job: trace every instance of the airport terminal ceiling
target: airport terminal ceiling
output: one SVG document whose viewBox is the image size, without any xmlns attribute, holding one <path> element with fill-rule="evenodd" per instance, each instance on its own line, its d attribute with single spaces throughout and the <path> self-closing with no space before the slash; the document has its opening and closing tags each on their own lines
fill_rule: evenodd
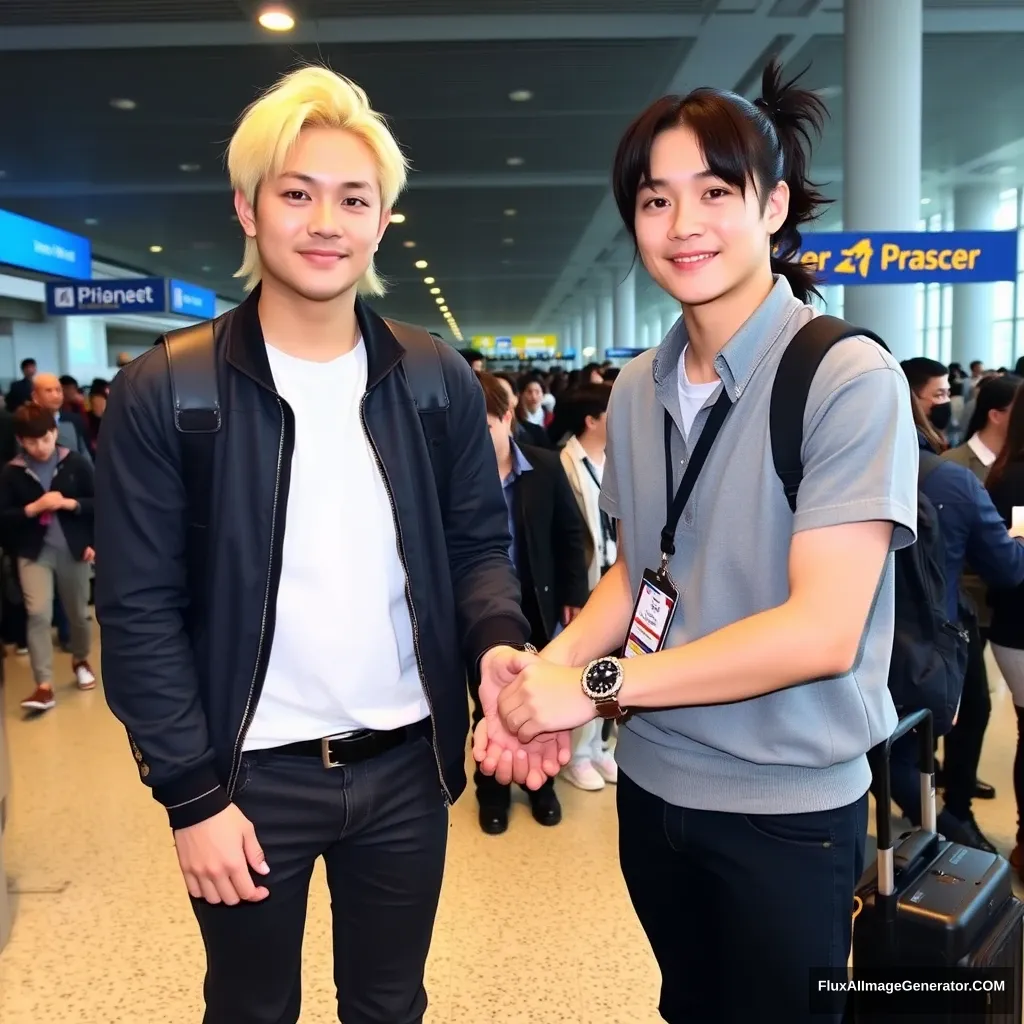
<svg viewBox="0 0 1024 1024">
<path fill-rule="evenodd" d="M 293 0 L 297 28 L 281 36 L 268 35 L 254 23 L 258 3 L 247 0 L 0 0 L 0 207 L 91 237 L 96 255 L 146 273 L 183 277 L 237 299 L 242 293 L 232 274 L 240 260 L 241 242 L 222 163 L 225 147 L 240 109 L 284 71 L 316 59 L 357 80 L 389 119 L 413 164 L 410 188 L 398 206 L 406 221 L 391 228 L 382 246 L 379 265 L 393 285 L 386 313 L 444 329 L 424 277 L 434 275 L 465 334 L 498 326 L 553 329 L 559 304 L 604 260 L 614 274 L 625 267 L 621 235 L 608 208 L 608 172 L 623 126 L 649 101 L 666 91 L 709 84 L 752 92 L 765 57 L 777 52 L 795 69 L 810 64 L 808 81 L 826 97 L 833 113 L 814 166 L 834 197 L 842 196 L 842 0 Z M 923 158 L 925 193 L 972 180 L 1020 184 L 1024 173 L 1024 81 L 1018 67 L 1024 41 L 1024 0 L 925 0 Z"/>
</svg>

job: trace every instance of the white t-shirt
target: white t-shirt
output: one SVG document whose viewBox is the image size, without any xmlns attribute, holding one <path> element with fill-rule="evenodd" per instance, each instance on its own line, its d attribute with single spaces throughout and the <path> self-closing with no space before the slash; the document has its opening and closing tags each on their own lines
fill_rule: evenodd
<svg viewBox="0 0 1024 1024">
<path fill-rule="evenodd" d="M 685 363 L 685 347 L 680 360 L 678 378 L 678 392 L 684 436 L 688 437 L 692 426 L 698 414 L 708 400 L 720 387 L 721 381 L 717 380 L 706 384 L 695 384 L 690 382 L 687 377 Z"/>
<path fill-rule="evenodd" d="M 266 346 L 277 391 L 295 413 L 295 441 L 287 503 L 286 524 L 274 636 L 265 683 L 244 745 L 248 751 L 365 728 L 387 730 L 426 719 L 429 712 L 417 666 L 405 589 L 406 579 L 398 554 L 393 514 L 386 489 L 359 415 L 367 379 L 367 354 L 361 339 L 352 351 L 326 364 L 299 359 Z"/>
</svg>

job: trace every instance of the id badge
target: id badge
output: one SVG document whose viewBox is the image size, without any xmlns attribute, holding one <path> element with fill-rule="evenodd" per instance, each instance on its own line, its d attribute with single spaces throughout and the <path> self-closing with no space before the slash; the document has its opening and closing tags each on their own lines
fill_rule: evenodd
<svg viewBox="0 0 1024 1024">
<path fill-rule="evenodd" d="M 628 634 L 622 657 L 629 658 L 658 652 L 663 649 L 678 601 L 678 593 L 666 574 L 657 573 L 649 569 L 645 569 L 633 610 Z"/>
</svg>

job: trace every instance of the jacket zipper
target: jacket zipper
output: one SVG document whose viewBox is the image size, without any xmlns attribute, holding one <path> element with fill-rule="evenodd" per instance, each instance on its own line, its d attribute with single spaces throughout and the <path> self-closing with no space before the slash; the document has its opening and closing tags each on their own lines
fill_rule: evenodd
<svg viewBox="0 0 1024 1024">
<path fill-rule="evenodd" d="M 242 745 L 254 712 L 253 699 L 263 653 L 272 580 L 275 538 L 285 434 L 285 423 L 283 402 L 279 395 L 275 395 L 279 408 L 281 423 L 275 480 L 275 485 L 271 524 L 271 541 L 260 633 L 255 664 L 243 717 L 235 743 L 227 790 L 228 799 L 232 797 L 237 779 Z"/>
<path fill-rule="evenodd" d="M 367 427 L 365 417 L 365 405 L 368 394 L 364 394 L 360 402 L 360 422 L 365 437 L 370 447 L 387 492 L 396 534 L 397 547 L 405 582 L 405 595 L 412 626 L 414 652 L 424 694 L 428 704 L 431 723 L 432 745 L 439 779 L 445 798 L 446 803 L 450 806 L 454 802 L 445 782 L 438 745 L 435 712 L 427 681 L 420 650 L 418 621 L 412 599 L 408 568 L 401 529 L 390 480 L 375 443 Z"/>
</svg>

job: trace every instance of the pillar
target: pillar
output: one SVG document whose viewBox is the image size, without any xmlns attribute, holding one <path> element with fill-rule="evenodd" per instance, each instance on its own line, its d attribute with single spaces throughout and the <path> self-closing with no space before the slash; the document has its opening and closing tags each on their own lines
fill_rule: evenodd
<svg viewBox="0 0 1024 1024">
<path fill-rule="evenodd" d="M 614 285 L 610 278 L 605 284 L 598 303 L 597 362 L 605 361 L 607 349 L 614 347 L 615 325 Z"/>
<path fill-rule="evenodd" d="M 614 348 L 636 348 L 636 269 L 634 265 L 624 278 L 620 278 L 615 290 L 614 305 L 615 334 Z"/>
<path fill-rule="evenodd" d="M 649 318 L 645 316 L 640 319 L 637 335 L 637 347 L 643 349 L 651 347 L 651 335 Z"/>
<path fill-rule="evenodd" d="M 82 387 L 87 387 L 95 377 L 108 377 L 110 362 L 107 346 L 106 320 L 101 316 L 73 316 L 53 319 L 57 325 L 59 372 L 76 377 Z M 40 359 L 40 367 L 45 365 Z"/>
<path fill-rule="evenodd" d="M 922 78 L 922 0 L 846 0 L 844 7 L 844 143 L 843 226 L 846 231 L 898 230 L 917 231 L 920 215 Z M 844 318 L 878 332 L 899 360 L 918 354 L 918 342 L 914 289 L 909 285 L 845 287 Z"/>
<path fill-rule="evenodd" d="M 966 371 L 972 360 L 981 359 L 990 366 L 993 359 L 994 286 L 988 283 L 957 285 L 953 287 L 952 340 L 951 361 L 961 363 Z M 999 201 L 999 187 L 971 185 L 954 189 L 954 227 L 958 230 L 992 230 Z"/>
<path fill-rule="evenodd" d="M 661 314 L 661 334 L 662 340 L 667 335 L 681 315 L 681 310 L 676 304 L 663 307 Z"/>
<path fill-rule="evenodd" d="M 597 324 L 598 314 L 596 297 L 592 295 L 587 295 L 584 300 L 583 327 L 583 348 L 594 349 L 596 360 L 599 349 Z"/>
<path fill-rule="evenodd" d="M 582 313 L 575 313 L 572 319 L 572 330 L 573 346 L 574 350 L 582 354 L 585 347 L 584 344 L 583 318 Z"/>
</svg>

